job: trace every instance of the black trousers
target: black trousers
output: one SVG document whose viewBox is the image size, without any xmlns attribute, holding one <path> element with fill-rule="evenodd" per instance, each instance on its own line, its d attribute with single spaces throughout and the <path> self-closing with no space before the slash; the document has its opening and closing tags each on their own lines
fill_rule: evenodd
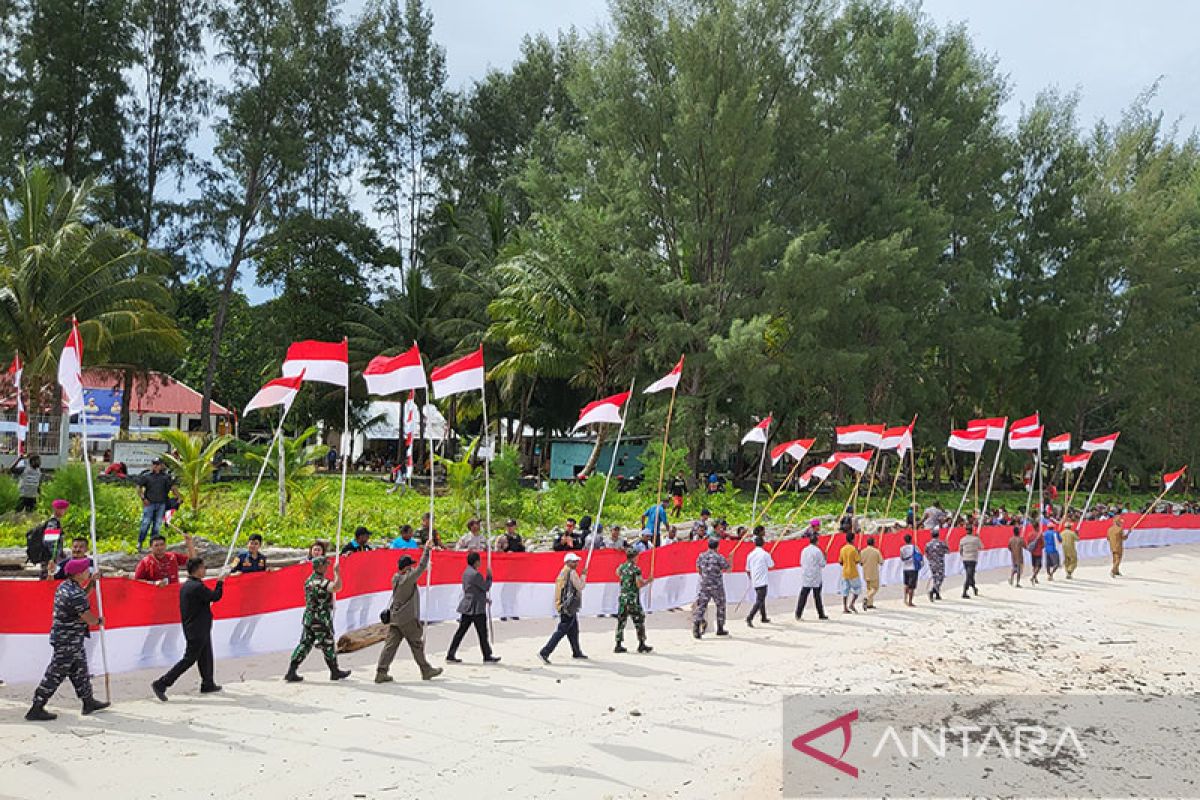
<svg viewBox="0 0 1200 800">
<path fill-rule="evenodd" d="M 801 617 L 809 596 L 812 593 L 819 618 L 826 616 L 823 606 L 822 591 L 822 587 L 802 587 L 799 597 L 796 612 L 797 617 Z"/>
<path fill-rule="evenodd" d="M 760 613 L 762 621 L 767 622 L 767 617 L 765 607 L 767 596 L 768 586 L 762 586 L 760 587 L 754 587 L 756 597 L 755 602 L 748 615 L 747 619 L 752 620 L 756 613 Z"/>
<path fill-rule="evenodd" d="M 968 589 L 976 588 L 975 574 L 977 565 L 977 561 L 964 561 L 963 563 L 965 574 L 965 580 L 963 588 L 963 595 L 967 594 Z"/>
<path fill-rule="evenodd" d="M 576 614 L 561 614 L 558 626 L 540 653 L 548 657 L 554 650 L 563 638 L 567 638 L 572 650 L 572 655 L 583 655 L 579 642 L 579 626 Z"/>
<path fill-rule="evenodd" d="M 454 657 L 468 630 L 474 626 L 478 636 L 483 657 L 487 658 L 492 656 L 492 651 L 488 640 L 487 627 L 487 614 L 466 614 L 460 615 L 459 625 L 453 636 L 449 648 L 448 655 Z"/>
<path fill-rule="evenodd" d="M 184 655 L 173 667 L 158 680 L 163 687 L 171 687 L 183 673 L 196 664 L 201 677 L 201 687 L 215 686 L 213 654 L 210 631 L 202 634 L 187 635 Z"/>
</svg>

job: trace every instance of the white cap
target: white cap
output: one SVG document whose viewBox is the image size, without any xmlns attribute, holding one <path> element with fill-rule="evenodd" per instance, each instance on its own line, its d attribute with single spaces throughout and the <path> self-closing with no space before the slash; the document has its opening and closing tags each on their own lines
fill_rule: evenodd
<svg viewBox="0 0 1200 800">
<path fill-rule="evenodd" d="M 575 562 L 580 560 L 580 556 L 573 552 L 568 552 L 564 557 L 564 563 Z"/>
</svg>

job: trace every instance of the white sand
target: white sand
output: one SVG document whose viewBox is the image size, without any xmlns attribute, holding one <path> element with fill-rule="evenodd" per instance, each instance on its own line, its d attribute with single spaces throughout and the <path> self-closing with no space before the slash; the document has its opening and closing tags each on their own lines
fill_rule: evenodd
<svg viewBox="0 0 1200 800">
<path fill-rule="evenodd" d="M 794 622 L 789 601 L 772 604 L 772 624 L 751 630 L 730 609 L 732 638 L 694 641 L 684 612 L 657 613 L 649 619 L 651 655 L 613 655 L 612 619 L 584 620 L 583 646 L 591 661 L 574 662 L 564 641 L 549 668 L 535 654 L 553 626 L 549 620 L 496 623 L 503 664 L 479 665 L 477 645 L 470 637 L 459 656 L 470 660 L 425 683 L 403 649 L 392 671 L 398 683 L 378 687 L 370 681 L 378 647 L 342 659 L 355 673 L 344 683 L 329 683 L 318 654 L 310 655 L 302 685 L 281 682 L 287 656 L 217 663 L 223 694 L 200 697 L 194 671 L 180 681 L 167 705 L 155 700 L 147 687 L 154 674 L 122 675 L 113 680 L 114 708 L 82 718 L 68 683 L 50 704 L 60 720 L 36 725 L 21 720 L 33 686 L 0 687 L 0 797 L 187 797 L 244 798 L 509 797 L 771 797 L 780 795 L 780 699 L 795 692 L 1044 691 L 1195 692 L 1200 686 L 1199 546 L 1129 551 L 1125 578 L 1113 580 L 1100 561 L 1085 562 L 1074 580 L 1012 590 L 998 571 L 983 573 L 980 599 L 958 600 L 961 579 L 951 579 L 936 609 L 920 596 L 917 609 L 902 609 L 895 588 L 882 593 L 878 612 L 844 617 L 838 599 L 829 597 L 830 622 Z M 445 622 L 429 629 L 434 664 L 440 664 L 453 626 Z"/>
</svg>

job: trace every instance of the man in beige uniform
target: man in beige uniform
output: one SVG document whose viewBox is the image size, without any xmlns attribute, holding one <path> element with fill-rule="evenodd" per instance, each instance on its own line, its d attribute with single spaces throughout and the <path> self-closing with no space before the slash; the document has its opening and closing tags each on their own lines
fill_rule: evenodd
<svg viewBox="0 0 1200 800">
<path fill-rule="evenodd" d="M 423 680 L 430 680 L 444 671 L 429 664 L 424 653 L 423 631 L 420 620 L 419 578 L 429 564 L 431 548 L 435 545 L 431 536 L 426 542 L 419 563 L 414 570 L 412 557 L 405 555 L 398 560 L 397 570 L 392 579 L 393 593 L 385 621 L 388 626 L 387 637 L 377 667 L 375 683 L 391 683 L 393 679 L 388 673 L 401 641 L 407 640 L 413 656 L 420 669 Z"/>
<path fill-rule="evenodd" d="M 1123 555 L 1124 542 L 1130 534 L 1124 530 L 1123 519 L 1119 516 L 1115 516 L 1111 527 L 1107 530 L 1107 537 L 1112 555 L 1112 562 L 1111 577 L 1121 576 L 1119 569 Z"/>
<path fill-rule="evenodd" d="M 1069 521 L 1064 524 L 1061 534 L 1061 545 L 1063 556 L 1063 564 L 1067 580 L 1071 578 L 1078 565 L 1077 545 L 1079 538 L 1076 527 L 1079 523 L 1075 521 Z"/>
<path fill-rule="evenodd" d="M 867 538 L 867 546 L 861 553 L 861 563 L 863 576 L 866 586 L 866 591 L 864 609 L 875 609 L 874 598 L 880 586 L 880 571 L 883 561 L 882 553 L 876 546 L 875 536 Z"/>
</svg>

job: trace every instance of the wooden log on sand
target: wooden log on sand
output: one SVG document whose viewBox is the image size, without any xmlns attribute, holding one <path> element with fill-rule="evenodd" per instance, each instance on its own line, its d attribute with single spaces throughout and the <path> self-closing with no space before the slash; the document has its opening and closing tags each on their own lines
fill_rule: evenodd
<svg viewBox="0 0 1200 800">
<path fill-rule="evenodd" d="M 337 639 L 336 650 L 339 654 L 349 653 L 364 649 L 385 640 L 387 636 L 388 626 L 380 622 L 345 633 Z"/>
</svg>

